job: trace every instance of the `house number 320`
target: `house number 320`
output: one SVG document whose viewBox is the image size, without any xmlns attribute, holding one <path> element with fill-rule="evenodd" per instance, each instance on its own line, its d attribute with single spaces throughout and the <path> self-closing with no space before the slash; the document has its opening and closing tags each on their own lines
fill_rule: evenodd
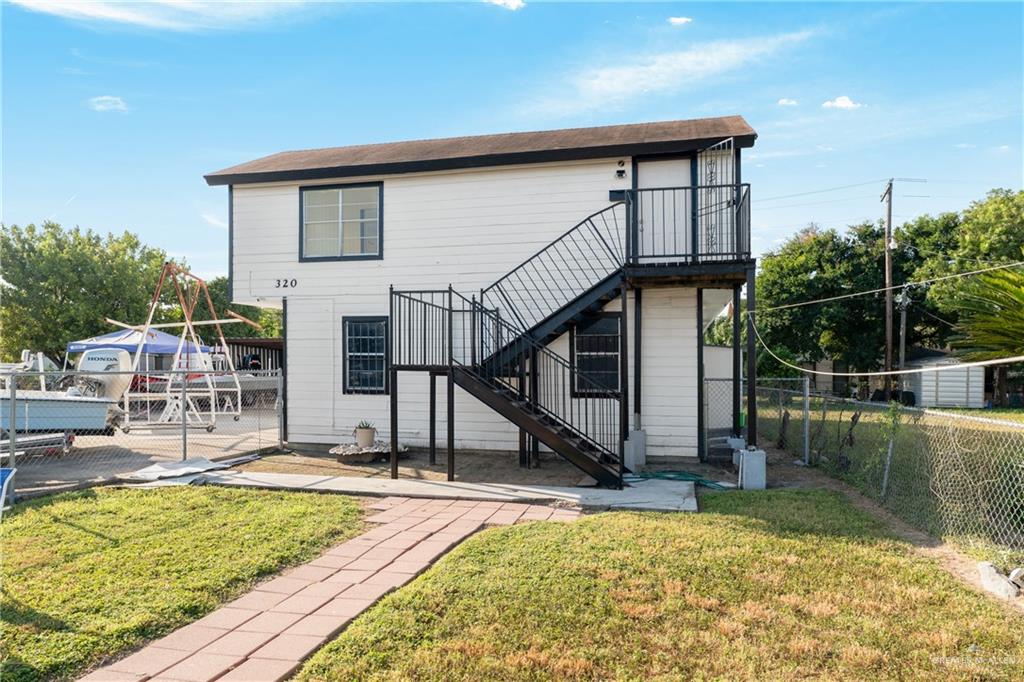
<svg viewBox="0 0 1024 682">
<path fill-rule="evenodd" d="M 293 278 L 289 279 L 275 279 L 275 288 L 293 288 L 297 286 L 297 279 Z"/>
</svg>

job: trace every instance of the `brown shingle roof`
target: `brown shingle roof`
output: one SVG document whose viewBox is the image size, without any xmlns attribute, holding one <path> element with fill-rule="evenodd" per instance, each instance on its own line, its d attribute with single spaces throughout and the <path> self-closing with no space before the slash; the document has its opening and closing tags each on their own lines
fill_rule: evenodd
<svg viewBox="0 0 1024 682">
<path fill-rule="evenodd" d="M 370 175 L 602 157 L 611 156 L 692 151 L 728 137 L 734 137 L 738 146 L 747 147 L 753 144 L 756 133 L 740 115 L 723 117 L 556 130 L 445 138 L 282 152 L 227 168 L 204 176 L 210 185 L 218 185 Z"/>
</svg>

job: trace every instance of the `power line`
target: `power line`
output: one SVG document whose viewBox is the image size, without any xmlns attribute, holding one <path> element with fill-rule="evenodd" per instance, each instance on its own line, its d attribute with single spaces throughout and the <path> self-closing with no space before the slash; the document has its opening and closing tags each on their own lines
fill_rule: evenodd
<svg viewBox="0 0 1024 682">
<path fill-rule="evenodd" d="M 942 258 L 946 259 L 948 261 L 952 260 L 950 253 L 937 251 L 929 249 L 924 249 L 918 246 L 909 243 L 906 248 L 914 251 L 921 255 Z M 981 258 L 959 257 L 966 261 L 987 265 L 996 263 L 995 261 L 980 259 Z"/>
<path fill-rule="evenodd" d="M 756 324 L 752 324 L 755 335 L 761 345 L 768 354 L 779 363 L 789 368 L 809 374 L 834 377 L 858 377 L 881 376 L 893 376 L 924 373 L 976 367 L 1024 362 L 1024 356 L 1019 356 L 942 366 L 932 366 L 906 370 L 898 370 L 867 372 L 828 372 L 804 368 L 780 358 L 765 342 L 761 336 Z"/>
<path fill-rule="evenodd" d="M 952 328 L 957 326 L 953 323 L 948 321 L 928 311 L 922 307 L 918 309 L 926 315 L 935 319 L 936 320 L 945 324 Z"/>
<path fill-rule="evenodd" d="M 886 182 L 888 178 L 884 178 L 879 180 L 874 180 L 848 185 L 809 191 L 792 194 L 761 198 L 756 199 L 760 202 L 791 198 L 824 193 L 846 189 L 859 187 Z"/>
<path fill-rule="evenodd" d="M 897 285 L 819 299 L 788 304 L 752 311 L 744 311 L 744 314 L 753 314 L 759 312 L 767 312 L 841 300 L 888 291 L 905 287 L 923 285 L 955 278 L 975 275 L 996 270 L 1005 269 L 1024 265 L 1024 260 L 1012 263 L 999 265 L 963 273 L 957 273 L 924 280 L 909 282 Z"/>
<path fill-rule="evenodd" d="M 766 207 L 760 206 L 755 209 L 760 211 L 780 209 L 829 204 L 838 203 L 846 201 L 859 201 L 868 198 L 874 198 L 875 195 L 860 195 L 862 196 L 840 198 L 822 201 L 806 202 L 794 204 L 776 205 Z"/>
</svg>

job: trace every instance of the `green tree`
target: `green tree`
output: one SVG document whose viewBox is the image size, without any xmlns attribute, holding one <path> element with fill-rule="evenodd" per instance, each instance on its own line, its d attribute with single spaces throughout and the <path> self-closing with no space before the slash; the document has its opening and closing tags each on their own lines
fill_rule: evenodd
<svg viewBox="0 0 1024 682">
<path fill-rule="evenodd" d="M 758 277 L 758 311 L 755 321 L 762 338 L 778 355 L 809 362 L 828 358 L 845 362 L 852 367 L 867 369 L 876 367 L 884 345 L 884 305 L 878 296 L 859 297 L 777 310 L 767 310 L 789 304 L 829 298 L 879 287 L 884 280 L 883 265 L 883 230 L 877 225 L 863 224 L 852 227 L 844 234 L 812 226 L 801 231 L 776 250 L 763 256 Z"/>
<path fill-rule="evenodd" d="M 983 201 L 974 202 L 964 213 L 951 212 L 921 217 L 894 228 L 893 283 L 898 284 L 965 272 L 990 265 L 1024 260 L 1024 193 L 993 189 Z M 797 233 L 778 249 L 763 256 L 758 277 L 758 309 L 882 288 L 884 281 L 884 226 L 867 223 L 850 227 L 844 233 L 812 226 Z M 784 351 L 805 362 L 828 358 L 845 362 L 852 368 L 867 370 L 879 368 L 884 354 L 884 292 L 878 294 L 758 314 L 758 327 L 767 343 L 781 356 Z M 955 329 L 962 306 L 959 298 L 969 278 L 948 280 L 927 286 L 911 286 L 895 293 L 898 301 L 902 294 L 909 300 L 905 345 L 945 346 Z M 898 325 L 892 343 L 898 344 Z"/>
<path fill-rule="evenodd" d="M 988 272 L 965 281 L 958 289 L 955 301 L 960 320 L 956 328 L 957 334 L 952 340 L 952 345 L 958 355 L 968 361 L 984 361 L 1024 355 L 1024 271 L 1012 269 Z M 1008 384 L 1008 365 L 996 365 L 995 404 L 1001 406 L 1005 404 Z"/>
<path fill-rule="evenodd" d="M 113 330 L 103 319 L 108 317 L 129 323 L 136 323 L 145 319 L 160 271 L 167 256 L 164 251 L 143 245 L 133 233 L 99 235 L 91 230 L 65 229 L 53 222 L 46 222 L 41 226 L 3 226 L 0 232 L 0 356 L 7 361 L 17 359 L 23 348 L 41 351 L 55 358 L 62 358 L 67 342 Z M 157 321 L 166 320 L 166 312 L 161 307 Z"/>
<path fill-rule="evenodd" d="M 894 254 L 898 275 L 896 283 L 925 280 L 949 272 L 947 264 L 952 260 L 959 245 L 962 217 L 959 212 L 947 212 L 935 216 L 927 215 L 921 216 L 894 229 L 894 238 L 897 244 Z M 945 346 L 956 322 L 956 311 L 942 305 L 929 286 L 907 288 L 905 292 L 909 299 L 908 320 L 910 342 L 935 347 Z"/>
<path fill-rule="evenodd" d="M 974 202 L 963 213 L 959 223 L 945 238 L 950 242 L 944 253 L 931 255 L 916 272 L 916 278 L 929 278 L 972 271 L 995 265 L 1024 261 L 1024 191 L 997 189 L 989 192 L 984 200 Z M 940 311 L 950 315 L 958 314 L 963 305 L 959 299 L 970 278 L 958 278 L 936 283 L 928 292 L 929 301 Z"/>
</svg>

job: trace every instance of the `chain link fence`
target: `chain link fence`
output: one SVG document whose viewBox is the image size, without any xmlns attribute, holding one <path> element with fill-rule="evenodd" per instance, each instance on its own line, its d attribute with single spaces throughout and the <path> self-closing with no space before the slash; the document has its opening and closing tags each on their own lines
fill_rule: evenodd
<svg viewBox="0 0 1024 682">
<path fill-rule="evenodd" d="M 225 459 L 281 448 L 283 410 L 282 377 L 279 371 L 189 371 L 147 372 L 19 372 L 0 375 L 0 463 L 18 469 L 12 483 L 19 497 L 72 489 L 106 481 L 156 463 L 176 462 L 194 458 Z"/>
<path fill-rule="evenodd" d="M 915 527 L 973 549 L 976 555 L 1009 565 L 1024 562 L 1024 424 L 969 415 L 805 394 L 800 379 L 784 380 L 771 379 L 757 384 L 759 427 L 762 443 L 771 444 L 849 483 Z"/>
</svg>

